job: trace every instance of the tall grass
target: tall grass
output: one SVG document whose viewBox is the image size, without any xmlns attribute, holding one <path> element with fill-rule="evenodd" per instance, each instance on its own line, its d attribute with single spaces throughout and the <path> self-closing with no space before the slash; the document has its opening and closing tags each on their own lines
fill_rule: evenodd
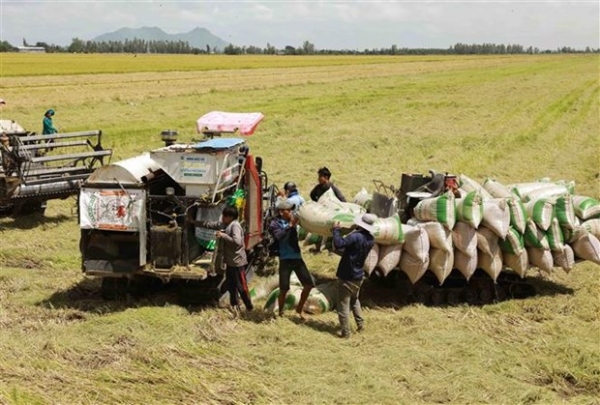
<svg viewBox="0 0 600 405">
<path fill-rule="evenodd" d="M 529 271 L 539 293 L 536 297 L 480 307 L 466 306 L 439 308 L 402 304 L 402 296 L 386 300 L 365 298 L 367 331 L 343 342 L 334 337 L 337 321 L 333 312 L 300 323 L 291 315 L 281 320 L 261 311 L 235 320 L 222 309 L 184 308 L 168 291 L 160 296 L 114 302 L 100 300 L 98 280 L 84 279 L 79 270 L 78 231 L 73 200 L 52 201 L 44 218 L 32 217 L 0 220 L 0 402 L 13 404 L 132 403 L 507 403 L 597 403 L 600 390 L 600 268 L 588 262 L 581 263 L 568 275 L 558 271 L 548 276 Z M 490 176 L 506 184 L 543 178 L 575 180 L 577 193 L 599 198 L 599 133 L 597 56 L 546 55 L 509 57 L 226 58 L 129 56 L 135 62 L 113 62 L 126 56 L 54 55 L 2 55 L 1 96 L 9 103 L 0 113 L 32 130 L 40 130 L 43 111 L 56 108 L 55 123 L 63 130 L 103 129 L 105 146 L 114 148 L 116 158 L 125 158 L 160 145 L 159 134 L 164 128 L 178 129 L 182 140 L 193 139 L 195 119 L 209 110 L 265 112 L 266 119 L 249 141 L 253 153 L 263 156 L 270 180 L 280 184 L 294 180 L 306 196 L 316 180 L 316 168 L 327 164 L 341 190 L 350 198 L 362 187 L 373 190 L 373 178 L 397 187 L 402 172 L 426 172 L 428 168 L 466 174 L 480 180 Z M 305 254 L 309 267 L 322 278 L 334 278 L 337 256 Z M 28 57 L 50 58 L 55 66 L 75 66 L 56 72 Z M 382 289 L 379 294 L 393 296 L 393 291 Z"/>
</svg>

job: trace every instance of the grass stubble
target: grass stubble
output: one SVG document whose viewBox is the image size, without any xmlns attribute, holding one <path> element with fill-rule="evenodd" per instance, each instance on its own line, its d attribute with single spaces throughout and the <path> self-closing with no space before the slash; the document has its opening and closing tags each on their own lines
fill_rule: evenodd
<svg viewBox="0 0 600 405">
<path fill-rule="evenodd" d="M 368 330 L 345 342 L 335 339 L 336 315 L 328 312 L 299 325 L 291 315 L 280 320 L 263 311 L 235 320 L 218 308 L 184 308 L 168 297 L 149 297 L 112 303 L 100 300 L 98 280 L 84 279 L 79 269 L 78 230 L 73 199 L 51 202 L 45 216 L 0 220 L 0 403 L 19 404 L 124 403 L 407 403 L 568 403 L 595 404 L 600 396 L 600 267 L 589 262 L 581 263 L 568 275 L 560 270 L 546 276 L 533 269 L 529 273 L 541 293 L 536 297 L 480 307 L 463 305 L 445 308 L 365 302 Z M 112 147 L 118 160 L 160 145 L 158 133 L 165 128 L 178 129 L 182 140 L 193 139 L 195 119 L 211 110 L 263 112 L 267 117 L 256 134 L 248 139 L 252 152 L 263 157 L 271 182 L 295 181 L 306 196 L 315 181 L 317 167 L 327 165 L 348 198 L 364 187 L 373 192 L 373 178 L 398 187 L 402 172 L 425 172 L 430 169 L 466 174 L 479 181 L 489 176 L 507 184 L 545 178 L 575 180 L 578 193 L 599 198 L 599 135 L 597 56 L 580 56 L 327 58 L 205 58 L 137 56 L 132 62 L 110 56 L 52 55 L 52 64 L 39 63 L 48 55 L 2 55 L 1 96 L 9 103 L 0 114 L 37 131 L 45 109 L 56 108 L 55 123 L 64 131 L 103 129 L 105 147 Z M 321 278 L 334 278 L 337 257 L 305 255 L 310 268 Z M 59 74 L 50 65 L 74 67 Z"/>
</svg>

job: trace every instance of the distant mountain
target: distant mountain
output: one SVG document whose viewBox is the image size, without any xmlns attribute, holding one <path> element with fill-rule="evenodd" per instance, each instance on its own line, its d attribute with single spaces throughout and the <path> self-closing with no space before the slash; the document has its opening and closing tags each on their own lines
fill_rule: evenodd
<svg viewBox="0 0 600 405">
<path fill-rule="evenodd" d="M 218 49 L 222 51 L 229 43 L 214 35 L 204 28 L 196 28 L 188 33 L 170 34 L 166 33 L 161 29 L 157 27 L 142 27 L 140 28 L 122 28 L 113 32 L 100 35 L 92 39 L 92 41 L 100 42 L 107 41 L 123 41 L 127 39 L 132 40 L 136 38 L 146 40 L 183 41 L 188 42 L 190 46 L 205 50 L 207 45 L 212 49 Z"/>
</svg>

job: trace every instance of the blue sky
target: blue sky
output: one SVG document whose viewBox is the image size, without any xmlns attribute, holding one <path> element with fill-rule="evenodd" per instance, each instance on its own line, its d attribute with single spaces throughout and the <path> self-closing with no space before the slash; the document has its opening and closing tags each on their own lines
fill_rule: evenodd
<svg viewBox="0 0 600 405">
<path fill-rule="evenodd" d="M 85 40 L 123 27 L 138 28 L 144 26 L 156 26 L 169 33 L 183 33 L 198 27 L 205 28 L 226 41 L 239 45 L 254 45 L 263 47 L 268 43 L 280 48 L 290 45 L 297 47 L 307 40 L 313 43 L 317 49 L 357 49 L 389 47 L 394 44 L 400 47 L 433 47 L 446 48 L 456 43 L 512 43 L 547 49 L 568 46 L 582 49 L 586 47 L 599 48 L 600 24 L 600 4 L 599 0 L 587 1 L 425 1 L 260 1 L 134 0 L 126 1 L 104 0 L 93 1 L 79 0 L 0 0 L 0 38 L 20 46 L 24 37 L 29 43 L 42 42 L 68 45 L 75 36 Z"/>
</svg>

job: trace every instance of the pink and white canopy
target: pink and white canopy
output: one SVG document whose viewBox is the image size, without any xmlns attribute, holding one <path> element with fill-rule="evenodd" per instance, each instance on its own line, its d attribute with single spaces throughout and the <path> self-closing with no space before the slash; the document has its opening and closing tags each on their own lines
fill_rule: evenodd
<svg viewBox="0 0 600 405">
<path fill-rule="evenodd" d="M 261 113 L 257 112 L 253 113 L 236 113 L 213 111 L 204 115 L 197 120 L 197 129 L 199 133 L 206 132 L 233 132 L 238 131 L 242 135 L 252 135 L 258 125 L 265 116 Z"/>
</svg>

